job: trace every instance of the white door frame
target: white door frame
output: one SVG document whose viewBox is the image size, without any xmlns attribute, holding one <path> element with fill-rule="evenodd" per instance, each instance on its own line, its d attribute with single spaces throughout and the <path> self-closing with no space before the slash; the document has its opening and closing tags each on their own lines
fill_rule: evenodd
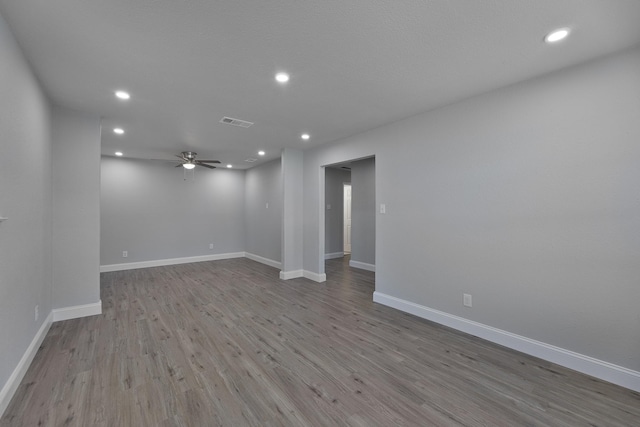
<svg viewBox="0 0 640 427">
<path fill-rule="evenodd" d="M 363 156 L 354 158 L 345 158 L 337 159 L 333 162 L 320 165 L 317 171 L 318 175 L 318 188 L 319 192 L 316 196 L 319 203 L 318 219 L 319 219 L 317 231 L 318 231 L 318 253 L 317 264 L 318 272 L 317 276 L 323 278 L 319 282 L 326 281 L 325 266 L 325 257 L 324 259 L 325 250 L 325 167 L 347 162 L 353 162 L 370 158 L 376 158 L 375 153 Z M 374 177 L 376 192 L 376 204 L 378 199 L 378 186 L 377 184 L 378 168 L 376 168 Z M 377 258 L 379 253 L 378 249 L 379 239 L 376 238 L 376 265 L 378 265 Z M 376 221 L 375 229 L 377 237 L 378 233 L 379 221 Z"/>
</svg>

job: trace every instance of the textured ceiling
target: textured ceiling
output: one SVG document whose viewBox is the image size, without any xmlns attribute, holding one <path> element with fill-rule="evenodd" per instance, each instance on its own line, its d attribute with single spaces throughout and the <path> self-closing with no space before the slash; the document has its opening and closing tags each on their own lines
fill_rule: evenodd
<svg viewBox="0 0 640 427">
<path fill-rule="evenodd" d="M 122 149 L 130 157 L 167 158 L 183 150 L 197 151 L 201 158 L 217 158 L 242 169 L 279 156 L 282 147 L 304 148 L 332 141 L 477 94 L 640 44 L 640 0 L 322 0 L 221 1 L 197 0 L 0 0 L 0 12 L 11 28 L 40 81 L 54 103 L 103 117 L 103 155 Z M 546 45 L 542 39 L 549 30 L 566 26 L 573 29 L 570 38 L 557 45 Z M 225 116 L 256 122 L 250 129 L 238 128 L 218 123 Z M 285 86 L 277 84 L 272 76 L 281 69 L 291 73 L 291 81 Z M 130 91 L 133 99 L 125 103 L 115 99 L 112 92 L 121 88 Z M 265 158 L 251 165 L 243 160 L 255 156 L 258 149 L 267 150 Z M 110 130 L 117 125 L 127 130 L 124 136 L 114 135 Z M 300 140 L 302 131 L 311 133 L 311 141 Z"/>
</svg>

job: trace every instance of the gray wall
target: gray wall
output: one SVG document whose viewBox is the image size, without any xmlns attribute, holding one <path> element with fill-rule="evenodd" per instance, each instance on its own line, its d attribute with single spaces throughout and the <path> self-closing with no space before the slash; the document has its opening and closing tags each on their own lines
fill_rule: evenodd
<svg viewBox="0 0 640 427">
<path fill-rule="evenodd" d="M 300 250 L 303 246 L 303 233 L 305 220 L 303 207 L 300 202 L 303 198 L 303 178 L 304 172 L 303 151 L 286 147 L 282 152 L 281 158 L 282 166 L 282 188 L 283 200 L 282 223 L 282 254 L 281 258 L 282 266 L 280 278 L 294 277 L 303 273 L 303 254 Z"/>
<path fill-rule="evenodd" d="M 640 318 L 636 302 L 640 301 L 640 205 L 637 198 L 640 179 L 640 50 L 635 50 L 499 90 L 367 132 L 305 153 L 304 200 L 305 223 L 304 246 L 305 269 L 323 272 L 324 210 L 320 209 L 325 190 L 321 166 L 376 155 L 377 203 L 386 203 L 387 213 L 376 217 L 376 291 L 629 368 L 640 372 Z M 462 307 L 462 292 L 473 294 L 474 308 Z"/>
<path fill-rule="evenodd" d="M 277 159 L 263 165 L 247 170 L 245 180 L 245 251 L 252 254 L 278 262 L 281 260 L 282 207 L 282 177 L 281 160 Z"/>
<path fill-rule="evenodd" d="M 345 170 L 330 168 L 326 168 L 325 175 L 325 254 L 330 254 L 343 253 L 344 245 L 344 183 L 351 183 L 351 173 Z M 327 209 L 329 204 L 332 209 Z"/>
<path fill-rule="evenodd" d="M 58 107 L 53 108 L 52 133 L 53 197 L 53 308 L 60 308 L 95 303 L 100 301 L 99 276 L 100 219 L 100 119 Z"/>
<path fill-rule="evenodd" d="M 376 219 L 375 165 L 375 158 L 370 158 L 351 163 L 352 191 L 352 235 L 351 239 L 352 247 L 351 261 L 361 262 L 367 264 L 375 265 Z"/>
<path fill-rule="evenodd" d="M 9 217 L 7 221 L 0 223 L 0 343 L 0 389 L 4 389 L 10 376 L 52 309 L 51 270 L 52 266 L 51 251 L 52 241 L 50 108 L 47 100 L 21 54 L 5 22 L 0 15 L 0 216 Z M 39 304 L 40 317 L 38 321 L 34 321 L 34 307 Z"/>
<path fill-rule="evenodd" d="M 196 168 L 195 177 L 189 172 L 188 179 L 184 180 L 183 168 L 176 168 L 168 162 L 137 160 L 122 158 L 103 157 L 101 163 L 101 236 L 100 255 L 101 265 L 105 265 L 240 252 L 244 250 L 244 171 L 221 169 Z M 128 258 L 123 258 L 121 253 L 128 250 Z M 213 249 L 209 249 L 210 244 L 214 245 Z"/>
</svg>

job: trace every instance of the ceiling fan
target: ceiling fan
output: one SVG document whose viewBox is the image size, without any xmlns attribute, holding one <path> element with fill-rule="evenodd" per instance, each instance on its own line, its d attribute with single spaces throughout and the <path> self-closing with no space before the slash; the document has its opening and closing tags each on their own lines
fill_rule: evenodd
<svg viewBox="0 0 640 427">
<path fill-rule="evenodd" d="M 186 169 L 193 169 L 196 165 L 201 166 L 212 169 L 217 168 L 207 163 L 211 163 L 218 164 L 221 162 L 217 160 L 196 160 L 197 153 L 189 151 L 184 151 L 179 155 L 175 156 L 181 158 L 183 162 L 177 165 L 176 167 L 182 167 Z"/>
</svg>

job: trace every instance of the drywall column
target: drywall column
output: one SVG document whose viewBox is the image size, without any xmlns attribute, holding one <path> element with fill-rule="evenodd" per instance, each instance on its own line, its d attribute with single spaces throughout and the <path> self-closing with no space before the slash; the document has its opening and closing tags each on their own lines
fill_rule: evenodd
<svg viewBox="0 0 640 427">
<path fill-rule="evenodd" d="M 53 321 L 98 314 L 102 312 L 99 291 L 100 204 L 100 118 L 57 107 L 53 111 L 52 131 L 53 245 Z"/>
<path fill-rule="evenodd" d="M 282 266 L 280 274 L 281 279 L 289 279 L 303 276 L 303 207 L 302 203 L 303 197 L 303 154 L 300 150 L 285 148 L 282 152 L 282 187 L 283 197 L 282 220 L 282 253 L 281 258 Z"/>
</svg>

